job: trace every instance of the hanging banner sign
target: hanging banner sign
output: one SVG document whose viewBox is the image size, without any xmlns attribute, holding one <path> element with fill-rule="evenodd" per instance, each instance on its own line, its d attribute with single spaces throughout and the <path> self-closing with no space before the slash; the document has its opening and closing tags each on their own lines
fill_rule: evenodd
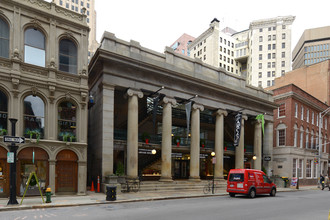
<svg viewBox="0 0 330 220">
<path fill-rule="evenodd" d="M 242 114 L 240 113 L 238 113 L 235 117 L 235 126 L 234 141 L 234 147 L 237 147 L 239 144 L 240 137 L 241 127 Z"/>
<path fill-rule="evenodd" d="M 190 116 L 191 112 L 192 102 L 190 101 L 189 103 L 185 104 L 186 115 L 187 129 L 187 140 L 189 136 L 189 130 L 190 120 Z"/>
</svg>

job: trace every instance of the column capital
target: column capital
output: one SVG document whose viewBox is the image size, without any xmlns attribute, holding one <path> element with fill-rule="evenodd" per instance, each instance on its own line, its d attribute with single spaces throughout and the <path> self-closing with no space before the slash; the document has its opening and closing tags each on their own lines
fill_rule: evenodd
<svg viewBox="0 0 330 220">
<path fill-rule="evenodd" d="M 242 115 L 242 119 L 246 121 L 248 120 L 248 119 L 247 115 Z"/>
<path fill-rule="evenodd" d="M 131 89 L 131 88 L 127 90 L 127 95 L 130 96 L 134 96 L 135 95 L 139 97 L 139 98 L 143 98 L 143 93 L 139 90 Z"/>
<path fill-rule="evenodd" d="M 223 115 L 226 116 L 228 115 L 228 112 L 225 110 L 220 109 L 216 111 L 216 115 L 219 116 Z"/>
<path fill-rule="evenodd" d="M 165 96 L 163 99 L 163 101 L 165 104 L 169 103 L 173 106 L 177 104 L 176 99 L 173 99 L 175 98 Z"/>
<path fill-rule="evenodd" d="M 194 110 L 200 109 L 198 110 L 203 111 L 204 111 L 204 106 L 202 104 L 194 103 L 192 107 Z"/>
</svg>

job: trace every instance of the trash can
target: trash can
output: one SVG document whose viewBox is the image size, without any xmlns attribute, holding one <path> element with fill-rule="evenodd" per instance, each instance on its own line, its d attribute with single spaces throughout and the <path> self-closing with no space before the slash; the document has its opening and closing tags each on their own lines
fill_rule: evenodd
<svg viewBox="0 0 330 220">
<path fill-rule="evenodd" d="M 282 179 L 284 182 L 284 188 L 287 188 L 288 181 L 289 181 L 288 177 L 282 177 Z"/>
<path fill-rule="evenodd" d="M 116 199 L 116 188 L 118 187 L 114 186 L 107 186 L 106 189 L 107 190 L 106 193 L 106 201 L 115 201 Z"/>
<path fill-rule="evenodd" d="M 46 191 L 45 195 L 46 193 L 46 203 L 51 203 L 51 188 L 47 188 Z"/>
</svg>

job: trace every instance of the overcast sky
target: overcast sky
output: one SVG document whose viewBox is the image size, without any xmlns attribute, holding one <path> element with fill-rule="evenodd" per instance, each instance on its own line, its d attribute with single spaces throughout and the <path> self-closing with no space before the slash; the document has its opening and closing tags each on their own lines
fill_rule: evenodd
<svg viewBox="0 0 330 220">
<path fill-rule="evenodd" d="M 220 28 L 228 26 L 237 31 L 241 31 L 249 28 L 249 22 L 256 20 L 291 15 L 296 17 L 292 27 L 292 47 L 294 47 L 305 29 L 327 26 L 330 26 L 330 0 L 324 0 L 304 1 L 282 0 L 273 1 L 261 0 L 236 0 L 232 1 L 216 0 L 206 0 L 202 1 L 192 0 L 168 0 L 164 1 L 150 0 L 96 0 L 97 24 L 97 41 L 99 42 L 104 32 L 107 31 L 115 34 L 117 38 L 127 41 L 134 40 L 139 42 L 144 47 L 163 53 L 165 46 L 169 46 L 184 33 L 197 37 L 208 28 L 211 21 L 216 17 L 220 22 Z"/>
</svg>

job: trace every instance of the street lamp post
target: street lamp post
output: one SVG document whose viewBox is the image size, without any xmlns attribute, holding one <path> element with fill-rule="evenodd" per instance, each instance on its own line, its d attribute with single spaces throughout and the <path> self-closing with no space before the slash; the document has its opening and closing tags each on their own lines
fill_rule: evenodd
<svg viewBox="0 0 330 220">
<path fill-rule="evenodd" d="M 215 173 L 215 163 L 216 159 L 215 156 L 215 152 L 211 152 L 212 159 L 213 169 L 213 173 L 212 188 L 212 194 L 214 194 L 214 187 Z"/>
<path fill-rule="evenodd" d="M 330 107 L 327 108 L 327 109 L 322 112 L 319 113 L 319 128 L 318 145 L 319 149 L 318 160 L 319 167 L 318 171 L 319 185 L 317 186 L 320 186 L 321 182 L 320 183 L 321 169 L 321 162 L 322 146 L 324 144 L 321 144 L 321 129 L 323 126 L 323 117 L 330 111 Z"/>
</svg>

